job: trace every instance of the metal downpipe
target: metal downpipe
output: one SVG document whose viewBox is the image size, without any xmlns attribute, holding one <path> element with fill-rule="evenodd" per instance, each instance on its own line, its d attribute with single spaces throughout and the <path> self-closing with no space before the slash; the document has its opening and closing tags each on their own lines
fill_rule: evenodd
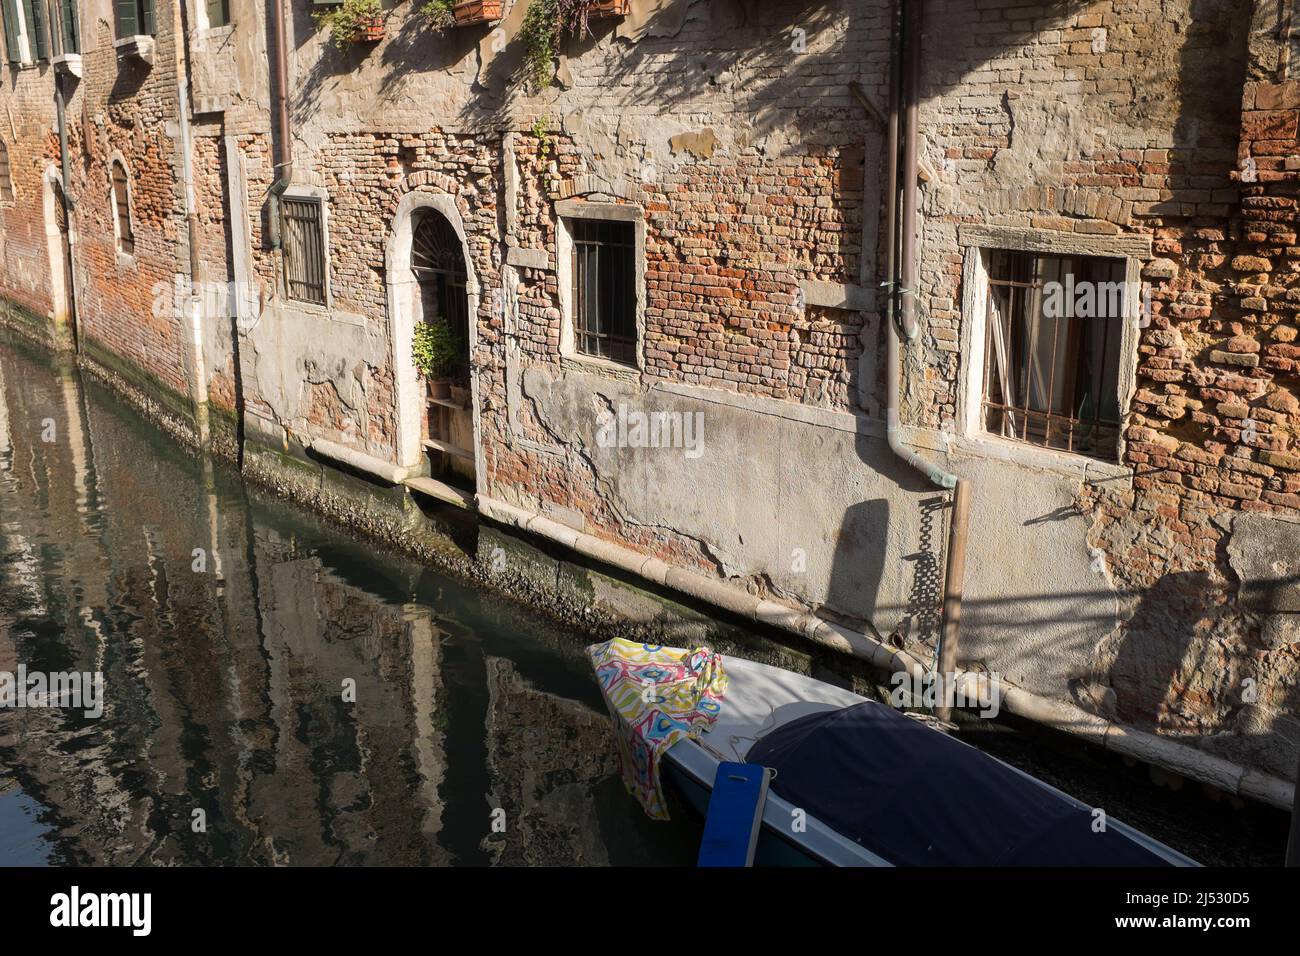
<svg viewBox="0 0 1300 956">
<path fill-rule="evenodd" d="M 946 469 L 925 460 L 904 443 L 900 418 L 903 336 L 912 344 L 920 337 L 916 312 L 917 272 L 916 238 L 918 159 L 918 117 L 921 71 L 920 45 L 923 20 L 923 0 L 897 0 L 894 13 L 895 42 L 891 46 L 891 95 L 888 121 L 886 223 L 889 242 L 887 251 L 886 314 L 888 330 L 886 434 L 893 453 L 940 488 L 953 490 L 946 556 L 941 631 L 936 652 L 936 667 L 940 674 L 955 674 L 963 591 L 970 497 L 968 485 Z M 950 707 L 939 707 L 935 712 L 942 720 L 951 718 Z"/>
<path fill-rule="evenodd" d="M 292 181 L 294 171 L 287 85 L 287 46 L 285 26 L 285 0 L 274 0 L 272 14 L 274 21 L 272 35 L 275 48 L 274 76 L 277 134 L 279 141 L 279 176 L 269 191 L 269 231 L 272 249 L 278 252 L 282 244 L 279 212 L 280 198 Z"/>
</svg>

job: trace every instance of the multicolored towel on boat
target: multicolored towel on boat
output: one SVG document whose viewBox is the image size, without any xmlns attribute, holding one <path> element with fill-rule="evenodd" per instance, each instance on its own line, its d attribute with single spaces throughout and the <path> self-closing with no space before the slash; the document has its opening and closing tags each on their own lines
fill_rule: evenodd
<svg viewBox="0 0 1300 956">
<path fill-rule="evenodd" d="M 728 685 L 720 655 L 705 647 L 692 650 L 643 644 L 618 638 L 586 648 L 615 725 L 624 784 L 652 819 L 669 819 L 660 784 L 660 762 L 662 754 L 682 737 L 695 737 L 715 721 Z"/>
</svg>

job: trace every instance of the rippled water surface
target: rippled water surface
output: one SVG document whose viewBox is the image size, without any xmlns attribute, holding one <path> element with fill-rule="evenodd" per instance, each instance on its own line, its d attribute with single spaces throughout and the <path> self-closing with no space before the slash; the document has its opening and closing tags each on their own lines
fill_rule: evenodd
<svg viewBox="0 0 1300 956">
<path fill-rule="evenodd" d="M 66 709 L 0 709 L 0 863 L 303 864 L 692 863 L 699 825 L 687 818 L 660 825 L 643 819 L 622 788 L 604 710 L 576 636 L 543 625 L 519 608 L 351 538 L 243 485 L 232 471 L 191 458 L 79 375 L 0 341 L 0 671 L 101 671 L 107 704 L 100 720 Z M 505 832 L 493 832 L 495 808 L 504 810 Z M 354 682 L 356 703 L 344 702 L 345 682 Z"/>
</svg>

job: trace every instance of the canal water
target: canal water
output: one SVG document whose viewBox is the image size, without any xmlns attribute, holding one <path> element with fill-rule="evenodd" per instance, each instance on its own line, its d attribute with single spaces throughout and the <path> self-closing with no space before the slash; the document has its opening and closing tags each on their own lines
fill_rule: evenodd
<svg viewBox="0 0 1300 956">
<path fill-rule="evenodd" d="M 678 805 L 670 823 L 648 821 L 622 787 L 605 709 L 582 650 L 587 641 L 508 602 L 342 532 L 267 494 L 247 488 L 231 468 L 195 459 L 79 373 L 0 338 L 0 672 L 102 672 L 106 706 L 98 720 L 74 709 L 0 709 L 0 864 L 248 864 L 571 865 L 694 864 L 701 826 Z M 960 721 L 957 735 L 1208 864 L 1277 865 L 1283 857 L 1288 815 L 1156 774 L 1104 751 L 1014 719 Z M 817 676 L 843 683 L 833 665 L 813 656 Z M 764 659 L 759 643 L 726 651 Z"/>
<path fill-rule="evenodd" d="M 668 824 L 646 820 L 621 785 L 604 707 L 576 635 L 549 627 L 518 607 L 362 542 L 244 486 L 232 470 L 194 459 L 78 374 L 0 342 L 0 671 L 103 672 L 105 708 L 99 720 L 72 709 L 0 709 L 0 864 L 693 864 L 700 826 L 682 811 Z"/>
</svg>

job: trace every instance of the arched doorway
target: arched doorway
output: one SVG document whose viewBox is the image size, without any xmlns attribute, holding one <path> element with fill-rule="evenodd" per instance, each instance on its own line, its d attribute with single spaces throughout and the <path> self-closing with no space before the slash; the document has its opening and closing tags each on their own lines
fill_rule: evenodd
<svg viewBox="0 0 1300 956">
<path fill-rule="evenodd" d="M 436 209 L 426 208 L 413 213 L 410 266 L 417 288 L 412 303 L 417 314 L 413 318 L 428 329 L 436 327 L 454 352 L 454 358 L 437 374 L 425 378 L 427 412 L 423 421 L 423 441 L 430 463 L 430 474 L 437 477 L 474 479 L 473 424 L 469 355 L 470 332 L 467 267 L 458 234 L 444 215 Z"/>
<path fill-rule="evenodd" d="M 469 361 L 475 347 L 479 289 L 473 262 L 469 257 L 464 222 L 454 195 L 416 190 L 404 196 L 395 209 L 385 259 L 397 411 L 396 463 L 410 472 L 426 473 L 475 492 L 481 452 L 477 439 L 478 411 L 471 397 L 478 386 Z M 456 360 L 446 382 L 433 389 L 416 367 L 412 349 L 418 327 L 444 319 L 457 338 Z"/>
</svg>

